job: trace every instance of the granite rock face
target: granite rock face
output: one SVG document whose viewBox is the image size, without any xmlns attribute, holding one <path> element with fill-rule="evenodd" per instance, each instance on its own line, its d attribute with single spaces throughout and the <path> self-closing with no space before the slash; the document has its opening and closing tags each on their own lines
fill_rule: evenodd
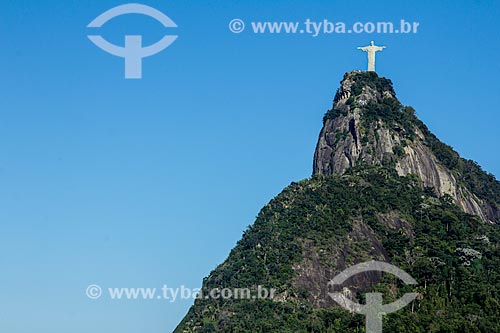
<svg viewBox="0 0 500 333">
<path fill-rule="evenodd" d="M 274 297 L 262 299 L 251 297 L 246 299 L 198 297 L 174 333 L 203 332 L 360 332 L 365 325 L 343 309 L 330 296 L 331 289 L 330 281 L 341 272 L 355 264 L 372 260 L 389 262 L 406 271 L 419 282 L 419 296 L 411 307 L 384 322 L 384 330 L 412 332 L 418 331 L 463 332 L 465 327 L 478 332 L 483 328 L 496 326 L 498 319 L 493 300 L 497 299 L 500 271 L 498 248 L 500 212 L 500 184 L 493 175 L 487 174 L 475 162 L 463 159 L 450 147 L 438 140 L 415 115 L 412 107 L 403 107 L 397 99 L 391 82 L 375 73 L 357 71 L 346 74 L 335 97 L 333 107 L 325 116 L 314 157 L 314 176 L 291 184 L 265 206 L 226 259 L 203 280 L 202 295 L 214 290 L 245 288 L 255 294 L 261 286 L 274 289 Z M 403 292 L 398 282 L 385 279 L 381 272 L 370 271 L 354 276 L 347 284 L 336 288 L 353 301 L 363 303 L 361 295 L 383 281 L 385 294 L 395 296 Z M 476 308 L 477 324 L 464 316 Z M 480 319 L 485 313 L 490 313 L 487 322 Z M 441 317 L 436 321 L 436 313 L 451 314 Z M 490 292 L 491 303 L 483 301 Z M 463 318 L 463 323 L 457 323 L 457 318 Z"/>
<path fill-rule="evenodd" d="M 385 165 L 394 167 L 400 176 L 411 174 L 418 176 L 423 187 L 433 188 L 440 195 L 449 195 L 465 212 L 479 216 L 484 222 L 498 223 L 500 216 L 497 205 L 488 203 L 457 179 L 462 176 L 451 170 L 440 161 L 429 146 L 428 139 L 417 124 L 403 123 L 390 117 L 391 110 L 387 112 L 390 122 L 382 117 L 370 116 L 375 108 L 379 114 L 384 115 L 384 108 L 390 109 L 400 104 L 389 80 L 378 77 L 374 72 L 368 81 L 365 72 L 354 71 L 346 74 L 335 97 L 333 108 L 325 117 L 323 127 L 320 133 L 314 156 L 313 174 L 342 174 L 350 167 L 365 164 Z M 407 119 L 417 118 L 413 115 L 408 115 Z M 413 112 L 402 110 L 398 112 Z"/>
</svg>

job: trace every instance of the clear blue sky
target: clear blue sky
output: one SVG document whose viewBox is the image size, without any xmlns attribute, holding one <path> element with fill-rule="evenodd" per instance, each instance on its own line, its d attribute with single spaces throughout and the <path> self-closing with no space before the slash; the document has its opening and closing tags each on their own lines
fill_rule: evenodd
<svg viewBox="0 0 500 333">
<path fill-rule="evenodd" d="M 403 104 L 414 106 L 418 114 L 438 136 L 468 158 L 478 161 L 487 171 L 500 176 L 499 131 L 499 1 L 283 1 L 185 1 L 141 1 L 166 13 L 180 26 L 174 31 L 180 38 L 164 52 L 144 60 L 143 80 L 123 80 L 124 60 L 104 53 L 88 41 L 86 25 L 103 11 L 128 2 L 76 0 L 3 0 L 0 15 L 1 47 L 0 66 L 0 331 L 9 333 L 170 332 L 182 318 L 192 302 L 87 300 L 84 291 L 92 282 L 107 287 L 199 286 L 203 278 L 224 259 L 261 208 L 287 184 L 311 176 L 313 154 L 323 115 L 330 106 L 344 72 L 366 67 L 366 55 L 355 49 L 373 40 L 389 47 L 378 57 L 377 72 L 391 79 Z M 421 22 L 418 35 L 328 35 L 315 38 L 307 35 L 256 35 L 247 31 L 235 35 L 228 30 L 228 22 L 235 17 L 248 21 L 296 21 L 328 19 L 332 21 L 398 21 L 402 19 Z M 126 34 L 142 34 L 147 45 L 162 37 L 166 29 L 150 18 L 135 16 L 116 18 L 101 29 L 103 36 L 118 45 Z"/>
</svg>

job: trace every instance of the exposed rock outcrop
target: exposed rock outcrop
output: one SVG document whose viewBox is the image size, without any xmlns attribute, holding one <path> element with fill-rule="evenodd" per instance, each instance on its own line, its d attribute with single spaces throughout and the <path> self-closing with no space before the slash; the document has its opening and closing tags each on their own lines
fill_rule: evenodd
<svg viewBox="0 0 500 333">
<path fill-rule="evenodd" d="M 346 74 L 335 97 L 333 109 L 326 114 L 314 157 L 314 176 L 291 184 L 265 206 L 223 263 L 203 279 L 202 292 L 174 332 L 178 333 L 217 332 L 360 332 L 365 325 L 363 320 L 339 307 L 330 296 L 331 291 L 341 292 L 354 302 L 363 303 L 363 295 L 370 290 L 382 293 L 385 301 L 397 300 L 405 291 L 399 279 L 374 271 L 357 274 L 340 285 L 330 283 L 331 279 L 353 264 L 374 260 L 388 262 L 404 270 L 420 283 L 415 290 L 419 295 L 412 306 L 384 319 L 384 330 L 392 332 L 444 332 L 483 331 L 485 327 L 500 333 L 498 323 L 498 286 L 500 282 L 500 257 L 497 244 L 500 234 L 497 224 L 500 220 L 500 183 L 472 161 L 462 159 L 452 148 L 439 141 L 415 115 L 412 108 L 402 106 L 397 99 L 390 81 L 371 73 L 357 71 Z M 207 297 L 211 291 L 230 290 L 244 288 L 248 297 Z M 256 298 L 261 287 L 273 290 L 273 297 Z"/>
<path fill-rule="evenodd" d="M 466 212 L 478 216 L 485 222 L 500 222 L 500 215 L 498 211 L 498 202 L 489 202 L 475 193 L 457 178 L 462 177 L 457 170 L 452 170 L 437 158 L 429 144 L 429 140 L 419 127 L 420 124 L 411 121 L 416 119 L 411 108 L 403 109 L 396 97 L 391 82 L 372 73 L 355 71 L 346 74 L 335 97 L 333 108 L 325 117 L 315 152 L 313 170 L 313 174 L 343 174 L 345 170 L 356 165 L 367 164 L 388 165 L 394 167 L 401 176 L 412 174 L 418 175 L 423 187 L 434 188 L 439 195 L 448 195 Z"/>
</svg>

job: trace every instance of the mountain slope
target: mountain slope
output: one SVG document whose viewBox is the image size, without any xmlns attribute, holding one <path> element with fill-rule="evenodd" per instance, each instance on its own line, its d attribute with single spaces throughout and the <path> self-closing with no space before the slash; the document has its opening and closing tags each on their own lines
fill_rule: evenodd
<svg viewBox="0 0 500 333">
<path fill-rule="evenodd" d="M 386 303 L 399 298 L 403 293 L 416 290 L 420 296 L 412 305 L 384 318 L 384 330 L 398 332 L 500 332 L 500 305 L 497 300 L 500 295 L 500 233 L 497 223 L 500 186 L 493 176 L 485 174 L 475 163 L 461 159 L 452 149 L 438 141 L 414 115 L 411 109 L 401 107 L 388 80 L 378 77 L 375 73 L 353 72 L 345 75 L 334 102 L 334 106 L 325 117 L 314 159 L 314 174 L 312 178 L 293 183 L 261 210 L 255 223 L 245 233 L 224 263 L 215 269 L 203 282 L 204 295 L 216 288 L 249 288 L 255 291 L 260 286 L 277 289 L 274 299 L 198 299 L 174 332 L 363 332 L 364 316 L 351 314 L 336 305 L 328 295 L 328 282 L 341 271 L 353 264 L 373 259 L 387 261 L 405 270 L 419 282 L 419 287 L 409 289 L 386 275 L 374 274 L 361 275 L 345 289 L 353 299 L 362 299 L 362 293 L 372 289 L 383 292 Z"/>
<path fill-rule="evenodd" d="M 484 221 L 496 223 L 500 222 L 500 186 L 493 176 L 484 173 L 478 165 L 472 161 L 463 159 L 450 147 L 439 141 L 415 115 L 415 111 L 410 107 L 403 107 L 396 97 L 390 80 L 378 77 L 375 72 L 352 72 L 346 74 L 336 95 L 333 108 L 324 118 L 324 126 L 320 134 L 314 160 L 314 174 L 342 173 L 349 167 L 360 164 L 370 164 L 387 165 L 396 168 L 399 175 L 416 174 L 420 179 L 423 187 L 433 187 L 439 195 L 450 195 L 464 211 L 480 217 Z"/>
</svg>

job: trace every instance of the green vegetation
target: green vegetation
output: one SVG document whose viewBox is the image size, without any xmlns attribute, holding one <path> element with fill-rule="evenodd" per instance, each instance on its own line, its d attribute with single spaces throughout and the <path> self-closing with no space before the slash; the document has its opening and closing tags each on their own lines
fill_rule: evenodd
<svg viewBox="0 0 500 333">
<path fill-rule="evenodd" d="M 389 92 L 393 97 L 395 95 L 391 80 L 378 76 L 375 72 L 347 73 L 344 79 L 349 75 L 353 75 L 354 82 L 351 89 L 353 91 L 351 107 L 362 108 L 362 126 L 367 129 L 378 120 L 382 120 L 388 127 L 398 131 L 403 130 L 402 135 L 412 142 L 416 137 L 417 128 L 424 136 L 426 144 L 441 163 L 446 167 L 451 170 L 459 182 L 493 208 L 495 216 L 500 220 L 500 184 L 493 175 L 484 172 L 476 162 L 462 158 L 453 148 L 440 141 L 416 115 L 414 108 L 410 106 L 405 107 L 395 98 L 384 96 L 383 92 Z M 357 104 L 355 99 L 363 93 L 363 88 L 372 90 L 376 95 L 377 99 L 363 106 Z M 324 120 L 333 119 L 339 116 L 347 116 L 348 110 L 337 110 L 335 106 L 325 114 Z M 396 149 L 395 156 L 402 156 L 402 150 Z M 402 149 L 407 144 L 404 142 Z"/>
<path fill-rule="evenodd" d="M 331 110 L 327 111 L 323 119 L 323 123 L 324 122 L 328 119 L 333 119 L 339 116 L 347 116 L 348 112 L 347 110 L 343 110 L 332 108 Z"/>
<path fill-rule="evenodd" d="M 422 121 L 414 116 L 413 122 L 420 130 L 424 135 L 427 144 L 440 162 L 454 172 L 459 181 L 463 182 L 465 186 L 481 199 L 488 203 L 497 210 L 496 214 L 500 219 L 500 184 L 496 179 L 494 175 L 487 173 L 474 161 L 461 158 L 459 154 L 451 147 L 441 142 L 427 127 Z"/>
<path fill-rule="evenodd" d="M 327 306 L 317 306 L 318 290 L 325 288 L 324 273 L 333 269 L 337 273 L 346 266 L 371 259 L 383 258 L 406 271 L 420 283 L 416 288 L 407 286 L 387 275 L 369 280 L 371 289 L 382 292 L 387 303 L 410 291 L 418 292 L 420 297 L 409 306 L 384 318 L 384 332 L 444 332 L 500 332 L 500 230 L 498 225 L 485 223 L 477 217 L 464 213 L 449 196 L 438 197 L 433 189 L 420 187 L 420 180 L 414 175 L 399 177 L 394 168 L 395 159 L 405 156 L 404 147 L 409 146 L 423 134 L 423 141 L 442 164 L 450 170 L 463 187 L 489 204 L 500 221 L 500 184 L 493 175 L 485 173 L 475 162 L 463 159 L 449 146 L 439 141 L 417 117 L 412 107 L 403 107 L 395 97 L 391 81 L 371 72 L 347 73 L 353 81 L 352 92 L 345 105 L 336 105 L 324 116 L 324 121 L 346 116 L 353 107 L 361 109 L 360 142 L 365 146 L 379 140 L 377 132 L 370 136 L 370 129 L 380 121 L 403 140 L 382 162 L 383 166 L 361 165 L 348 169 L 344 175 L 317 176 L 292 184 L 261 210 L 254 224 L 250 226 L 227 259 L 204 280 L 203 289 L 207 291 L 216 288 L 250 288 L 254 290 L 259 286 L 277 289 L 278 299 L 198 299 L 174 333 L 199 332 L 263 332 L 304 333 L 365 332 L 364 316 L 352 314 L 326 300 Z M 350 133 L 346 130 L 336 129 L 335 141 L 344 140 Z M 359 97 L 366 93 L 376 99 L 360 102 Z M 362 303 L 364 294 L 355 290 L 355 296 Z"/>
<path fill-rule="evenodd" d="M 208 290 L 214 288 L 266 286 L 291 295 L 285 302 L 266 300 L 198 300 L 175 332 L 364 332 L 364 316 L 353 315 L 337 307 L 313 308 L 308 300 L 309 290 L 301 290 L 294 282 L 297 276 L 292 266 L 305 258 L 304 242 L 311 242 L 315 249 L 345 250 L 347 235 L 352 232 L 355 219 L 364 221 L 383 245 L 392 263 L 408 271 L 420 284 L 416 289 L 423 296 L 415 304 L 387 317 L 383 325 L 388 332 L 499 332 L 500 328 L 497 317 L 500 313 L 500 305 L 497 300 L 500 296 L 500 232 L 497 226 L 484 224 L 475 217 L 465 214 L 446 197 L 436 198 L 432 191 L 421 190 L 415 177 L 398 177 L 392 169 L 372 166 L 351 168 L 344 176 L 317 176 L 291 185 L 262 209 L 254 225 L 249 228 L 225 262 L 210 274 L 202 286 Z M 409 232 L 389 228 L 379 214 L 391 214 L 408 223 Z M 354 261 L 371 247 L 368 238 L 354 246 L 355 258 L 345 258 L 347 262 Z M 375 287 L 389 295 L 394 295 L 394 288 L 401 288 L 396 281 Z M 474 257 L 466 257 L 468 253 L 481 255 Z M 408 292 L 406 287 L 399 290 Z"/>
<path fill-rule="evenodd" d="M 365 86 L 375 91 L 387 91 L 394 95 L 395 93 L 391 80 L 386 78 L 380 77 L 374 72 L 360 72 L 354 74 L 354 83 L 351 88 L 353 95 L 357 96 L 361 94 Z M 350 73 L 348 73 L 344 76 L 344 80 L 345 80 Z"/>
</svg>

